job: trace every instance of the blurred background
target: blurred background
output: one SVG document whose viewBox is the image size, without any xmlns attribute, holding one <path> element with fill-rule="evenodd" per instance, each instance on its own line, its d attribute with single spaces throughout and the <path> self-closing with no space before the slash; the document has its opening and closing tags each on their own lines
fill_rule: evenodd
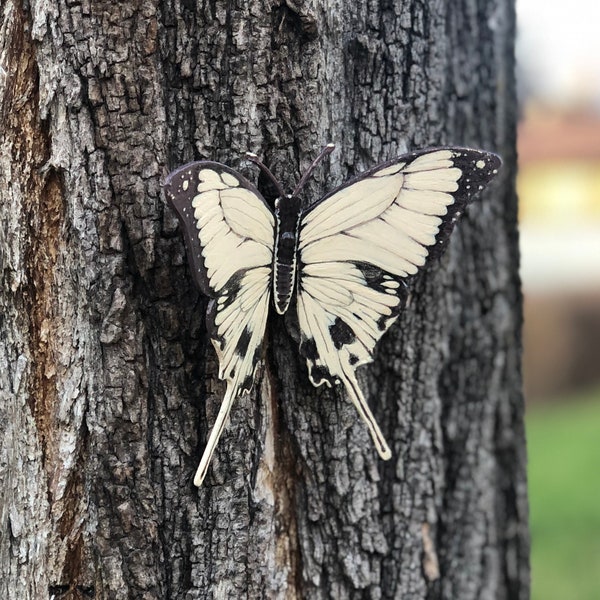
<svg viewBox="0 0 600 600">
<path fill-rule="evenodd" d="M 524 295 L 524 372 L 527 413 L 532 551 L 532 600 L 600 600 L 600 31 L 600 0 L 517 0 L 517 55 L 521 118 L 518 141 L 521 248 L 521 271 Z"/>
</svg>

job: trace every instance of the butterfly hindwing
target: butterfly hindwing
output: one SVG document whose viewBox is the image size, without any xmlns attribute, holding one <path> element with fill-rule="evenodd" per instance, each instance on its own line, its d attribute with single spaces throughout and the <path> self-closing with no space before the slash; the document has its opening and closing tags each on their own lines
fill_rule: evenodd
<svg viewBox="0 0 600 600">
<path fill-rule="evenodd" d="M 227 390 L 194 480 L 196 485 L 201 485 L 213 452 L 224 426 L 234 398 L 251 389 L 264 334 L 269 306 L 275 223 L 272 212 L 256 188 L 238 173 L 219 163 L 202 161 L 185 165 L 169 175 L 165 184 L 166 195 L 177 214 L 183 229 L 191 270 L 201 290 L 210 297 L 207 322 L 209 334 L 219 360 L 219 378 L 227 380 Z"/>
<path fill-rule="evenodd" d="M 413 153 L 376 167 L 340 187 L 308 209 L 302 217 L 299 245 L 299 279 L 297 308 L 301 337 L 301 352 L 306 359 L 310 378 L 314 386 L 341 382 L 367 425 L 381 458 L 389 458 L 391 453 L 357 383 L 355 371 L 358 366 L 372 361 L 374 346 L 396 319 L 406 296 L 406 282 L 443 249 L 456 221 L 473 194 L 481 190 L 497 172 L 500 162 L 496 155 L 468 149 L 445 148 Z"/>
</svg>

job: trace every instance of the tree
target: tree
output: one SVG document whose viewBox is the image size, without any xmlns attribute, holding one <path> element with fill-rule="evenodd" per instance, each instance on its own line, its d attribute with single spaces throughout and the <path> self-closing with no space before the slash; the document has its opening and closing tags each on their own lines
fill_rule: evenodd
<svg viewBox="0 0 600 600">
<path fill-rule="evenodd" d="M 0 47 L 2 317 L 1 322 L 0 589 L 3 598 L 279 598 L 526 599 L 528 595 L 528 537 L 520 347 L 521 318 L 514 181 L 515 160 L 514 10 L 510 0 L 446 3 L 436 1 L 312 3 L 146 1 L 133 3 L 6 0 L 2 7 Z M 502 173 L 462 221 L 445 256 L 415 283 L 408 308 L 380 344 L 375 364 L 362 370 L 362 385 L 395 455 L 387 464 L 379 461 L 364 427 L 343 394 L 313 389 L 284 322 L 271 319 L 263 364 L 254 393 L 237 401 L 204 486 L 198 490 L 190 482 L 224 390 L 204 330 L 205 301 L 192 284 L 175 218 L 161 195 L 161 181 L 170 169 L 191 159 L 208 158 L 231 164 L 256 181 L 257 174 L 241 158 L 247 149 L 259 154 L 286 186 L 291 186 L 322 143 L 336 141 L 339 150 L 306 190 L 315 197 L 354 173 L 407 149 L 450 143 L 496 150 L 505 159 Z M 258 185 L 269 195 L 268 183 L 259 178 Z"/>
</svg>

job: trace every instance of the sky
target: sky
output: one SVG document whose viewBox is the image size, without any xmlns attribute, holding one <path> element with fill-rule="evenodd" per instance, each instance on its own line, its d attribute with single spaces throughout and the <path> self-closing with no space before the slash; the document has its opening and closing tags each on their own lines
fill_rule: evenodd
<svg viewBox="0 0 600 600">
<path fill-rule="evenodd" d="M 517 0 L 518 37 L 517 42 L 517 56 L 520 66 L 520 71 L 526 86 L 528 81 L 546 97 L 550 96 L 561 102 L 586 99 L 590 100 L 600 110 L 600 0 Z"/>
</svg>

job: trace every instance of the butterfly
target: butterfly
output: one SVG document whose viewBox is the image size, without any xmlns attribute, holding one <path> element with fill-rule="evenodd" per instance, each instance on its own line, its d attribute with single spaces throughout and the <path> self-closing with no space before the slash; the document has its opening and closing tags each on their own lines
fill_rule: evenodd
<svg viewBox="0 0 600 600">
<path fill-rule="evenodd" d="M 358 367 L 372 361 L 376 343 L 397 318 L 404 303 L 407 282 L 444 248 L 455 223 L 471 198 L 487 184 L 498 171 L 502 160 L 491 152 L 448 146 L 409 153 L 371 168 L 305 207 L 299 195 L 316 167 L 335 147 L 328 143 L 306 171 L 291 194 L 287 194 L 271 172 L 252 152 L 246 155 L 274 185 L 278 195 L 272 209 L 255 186 L 242 175 L 224 164 L 210 161 L 192 162 L 169 173 L 164 185 L 166 196 L 176 213 L 183 231 L 191 271 L 201 291 L 211 299 L 207 309 L 207 329 L 219 361 L 219 378 L 227 381 L 225 394 L 194 479 L 196 487 L 202 484 L 215 448 L 225 426 L 234 399 L 252 389 L 271 303 L 278 314 L 286 314 L 295 295 L 295 310 L 300 333 L 300 354 L 306 361 L 309 379 L 314 386 L 342 384 L 368 429 L 381 459 L 390 459 L 391 452 L 359 386 L 355 372 Z"/>
</svg>

